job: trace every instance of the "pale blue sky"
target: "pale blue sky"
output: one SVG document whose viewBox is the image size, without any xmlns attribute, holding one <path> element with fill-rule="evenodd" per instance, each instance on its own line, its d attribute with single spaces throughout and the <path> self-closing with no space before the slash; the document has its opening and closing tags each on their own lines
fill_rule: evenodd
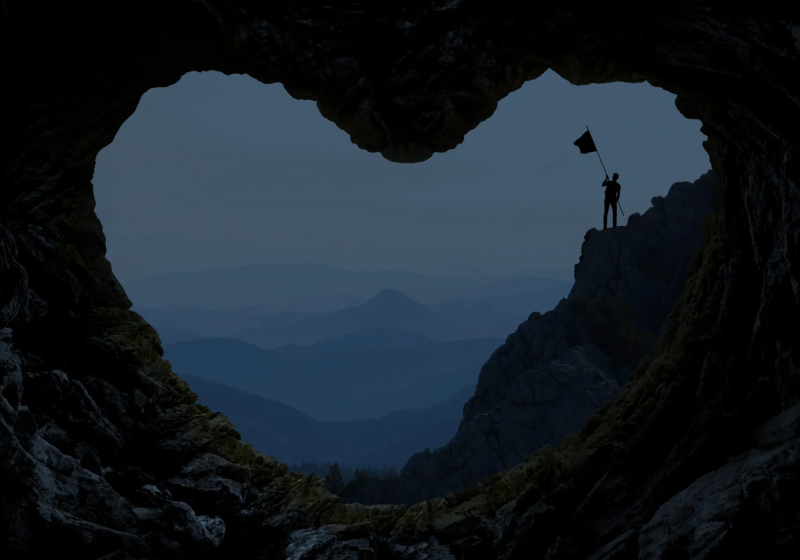
<svg viewBox="0 0 800 560">
<path fill-rule="evenodd" d="M 549 72 L 501 101 L 495 115 L 467 135 L 463 145 L 418 164 L 397 164 L 358 149 L 341 130 L 320 115 L 313 102 L 293 100 L 280 85 L 264 85 L 248 77 L 209 73 L 189 73 L 175 85 L 146 92 L 135 114 L 122 127 L 113 143 L 99 154 L 94 178 L 97 212 L 103 224 L 113 270 L 123 282 L 156 273 L 263 264 L 317 262 L 354 269 L 401 269 L 436 273 L 454 262 L 504 272 L 522 268 L 573 268 L 586 230 L 602 225 L 604 175 L 596 154 L 581 155 L 573 143 L 589 125 L 609 173 L 620 172 L 622 226 L 630 213 L 646 211 L 653 196 L 664 195 L 673 182 L 695 179 L 710 168 L 698 121 L 685 120 L 674 107 L 674 95 L 645 84 L 606 84 L 577 87 Z"/>
</svg>

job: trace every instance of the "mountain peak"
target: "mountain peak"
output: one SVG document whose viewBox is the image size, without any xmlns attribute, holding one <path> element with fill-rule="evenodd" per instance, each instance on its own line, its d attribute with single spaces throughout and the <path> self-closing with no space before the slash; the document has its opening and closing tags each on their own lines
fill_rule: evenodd
<svg viewBox="0 0 800 560">
<path fill-rule="evenodd" d="M 418 302 L 412 298 L 401 292 L 393 289 L 384 289 L 363 304 L 359 307 L 369 309 L 384 309 L 388 310 L 409 309 L 417 308 L 418 309 L 423 309 L 435 315 L 435 312 L 426 306 Z"/>
<path fill-rule="evenodd" d="M 370 300 L 368 301 L 381 300 L 403 300 L 416 301 L 401 292 L 393 289 L 383 289 Z"/>
<path fill-rule="evenodd" d="M 436 311 L 415 300 L 401 292 L 391 289 L 384 289 L 360 306 L 344 311 L 351 319 L 355 319 L 359 329 L 367 327 L 389 327 L 407 330 L 435 338 L 440 335 L 441 319 Z"/>
</svg>

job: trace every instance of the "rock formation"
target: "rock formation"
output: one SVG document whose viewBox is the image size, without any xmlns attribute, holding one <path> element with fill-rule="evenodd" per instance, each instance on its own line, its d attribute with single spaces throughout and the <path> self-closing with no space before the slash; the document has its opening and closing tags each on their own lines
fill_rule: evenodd
<svg viewBox="0 0 800 560">
<path fill-rule="evenodd" d="M 652 345 L 685 285 L 694 251 L 702 246 L 702 224 L 717 207 L 717 179 L 711 171 L 693 183 L 674 183 L 666 196 L 652 198 L 653 206 L 642 215 L 632 214 L 626 227 L 588 231 L 575 272 L 575 283 L 570 296 L 547 314 L 534 313 L 492 356 L 482 370 L 475 396 L 464 406 L 464 416 L 456 435 L 447 445 L 432 452 L 426 450 L 413 456 L 402 471 L 401 499 L 408 505 L 431 498 L 444 496 L 518 464 L 545 445 L 556 446 L 563 437 L 578 431 L 587 419 L 620 389 L 644 352 L 654 350 Z M 607 302 L 600 312 L 603 324 L 592 325 L 594 302 Z M 612 312 L 622 313 L 616 324 Z"/>
<path fill-rule="evenodd" d="M 441 497 L 474 484 L 487 477 L 523 462 L 526 457 L 543 446 L 556 443 L 569 434 L 576 432 L 593 413 L 620 389 L 617 383 L 608 377 L 592 361 L 584 347 L 575 346 L 568 349 L 561 357 L 546 364 L 533 367 L 516 376 L 506 391 L 504 400 L 488 411 L 463 419 L 456 435 L 447 445 L 432 452 L 426 450 L 411 457 L 401 473 L 400 499 L 409 505 L 435 497 Z"/>
<path fill-rule="evenodd" d="M 4 558 L 41 558 L 65 552 L 81 558 L 351 558 L 375 556 L 405 558 L 654 558 L 743 556 L 793 559 L 799 554 L 797 493 L 800 389 L 800 339 L 792 328 L 800 316 L 800 82 L 800 15 L 792 3 L 762 2 L 747 6 L 708 0 L 570 1 L 427 0 L 254 2 L 249 0 L 74 2 L 6 0 L 0 4 L 0 52 L 4 81 L 0 111 L 0 325 L 4 329 L 0 385 L 0 552 Z M 310 99 L 360 147 L 398 162 L 416 162 L 458 146 L 467 132 L 492 115 L 499 100 L 549 68 L 574 84 L 646 81 L 677 95 L 676 104 L 684 117 L 701 120 L 712 167 L 719 177 L 720 210 L 706 221 L 704 250 L 693 260 L 685 290 L 670 315 L 655 355 L 639 364 L 627 383 L 577 433 L 469 489 L 410 507 L 369 507 L 340 503 L 315 481 L 289 474 L 284 466 L 242 444 L 226 419 L 194 404 L 195 397 L 162 360 L 158 334 L 135 313 L 110 268 L 92 194 L 93 163 L 148 89 L 173 84 L 187 71 L 246 73 L 266 83 L 280 82 L 296 98 Z M 690 502 L 712 494 L 726 498 L 692 511 Z"/>
<path fill-rule="evenodd" d="M 575 284 L 571 294 L 585 294 L 595 298 L 619 297 L 636 311 L 636 328 L 660 336 L 669 315 L 684 288 L 695 249 L 703 244 L 702 227 L 707 217 L 718 209 L 717 192 L 718 182 L 712 171 L 692 183 L 684 182 L 672 184 L 666 197 L 653 197 L 651 208 L 641 215 L 635 213 L 630 216 L 626 227 L 597 232 L 593 230 L 587 233 L 581 252 L 580 262 L 575 266 Z"/>
</svg>

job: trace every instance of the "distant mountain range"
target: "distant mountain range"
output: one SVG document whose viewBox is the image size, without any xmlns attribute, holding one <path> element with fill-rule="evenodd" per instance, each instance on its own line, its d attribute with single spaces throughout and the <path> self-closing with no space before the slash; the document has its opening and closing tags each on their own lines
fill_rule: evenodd
<svg viewBox="0 0 800 560">
<path fill-rule="evenodd" d="M 509 295 L 494 295 L 477 298 L 456 298 L 431 306 L 442 318 L 446 324 L 458 326 L 453 335 L 465 338 L 490 336 L 504 338 L 510 334 L 534 312 L 545 312 L 554 308 L 562 298 L 567 297 L 571 288 L 571 284 L 563 283 L 547 288 L 543 288 L 534 292 Z"/>
<path fill-rule="evenodd" d="M 165 359 L 169 360 L 174 371 L 181 376 L 189 375 L 224 384 L 289 405 L 319 420 L 353 420 L 380 417 L 393 410 L 428 407 L 450 396 L 465 386 L 476 384 L 481 367 L 503 341 L 494 337 L 443 343 L 405 331 L 369 328 L 334 339 L 328 339 L 302 349 L 295 346 L 267 350 L 237 339 L 204 339 L 164 345 Z"/>
<path fill-rule="evenodd" d="M 201 403 L 228 415 L 247 442 L 287 463 L 332 462 L 361 467 L 391 464 L 399 468 L 418 450 L 445 445 L 457 431 L 464 403 L 472 396 L 482 366 L 510 333 L 534 311 L 550 311 L 571 290 L 571 274 L 557 271 L 524 271 L 504 277 L 470 266 L 451 266 L 438 276 L 396 271 L 349 271 L 323 265 L 310 265 L 262 266 L 150 277 L 124 286 L 138 313 L 156 327 L 173 370 L 191 384 Z"/>
<path fill-rule="evenodd" d="M 541 289 L 572 282 L 572 271 L 522 270 L 510 275 L 495 275 L 474 267 L 452 266 L 441 274 L 422 274 L 403 271 L 352 271 L 320 264 L 299 264 L 295 265 L 257 265 L 238 268 L 157 275 L 125 283 L 125 291 L 137 307 L 170 310 L 195 308 L 214 309 L 257 308 L 264 313 L 289 312 L 309 313 L 334 311 L 363 303 L 385 288 L 399 291 L 428 306 L 456 298 L 470 298 L 531 293 Z"/>
<path fill-rule="evenodd" d="M 474 384 L 462 388 L 452 396 L 426 409 L 395 411 L 378 419 L 349 422 L 320 422 L 287 405 L 191 375 L 182 375 L 198 396 L 198 402 L 226 415 L 240 433 L 244 441 L 252 444 L 254 448 L 285 463 L 299 463 L 304 461 L 337 462 L 345 466 L 368 467 L 381 467 L 387 464 L 401 468 L 412 454 L 426 448 L 433 450 L 446 444 L 456 432 L 461 419 L 463 405 L 474 393 Z"/>
<path fill-rule="evenodd" d="M 205 337 L 202 335 L 186 332 L 181 330 L 168 327 L 156 327 L 160 338 L 163 344 L 170 344 L 174 343 L 200 339 Z"/>
<path fill-rule="evenodd" d="M 308 360 L 327 354 L 369 349 L 386 348 L 423 348 L 438 345 L 441 341 L 414 333 L 398 329 L 382 327 L 372 327 L 360 330 L 354 333 L 331 339 L 323 340 L 308 346 L 300 346 L 293 344 L 286 345 L 275 349 L 277 353 L 301 360 Z"/>
<path fill-rule="evenodd" d="M 133 310 L 140 314 L 158 330 L 163 344 L 192 339 L 214 337 L 233 337 L 243 330 L 263 328 L 278 328 L 288 326 L 312 317 L 322 315 L 322 313 L 288 312 L 267 313 L 260 309 L 248 308 L 229 310 L 195 309 L 156 309 L 142 308 L 134 306 Z"/>
<path fill-rule="evenodd" d="M 441 315 L 433 310 L 396 291 L 386 289 L 362 305 L 306 319 L 295 324 L 280 328 L 247 329 L 235 334 L 236 338 L 267 348 L 274 348 L 285 344 L 308 345 L 326 339 L 346 335 L 368 328 L 380 327 L 406 331 L 441 340 L 451 340 L 462 338 L 457 325 L 448 325 Z"/>
<path fill-rule="evenodd" d="M 270 313 L 251 308 L 235 310 L 177 309 L 134 309 L 159 330 L 163 345 L 200 338 L 237 338 L 265 348 L 275 348 L 289 344 L 304 346 L 327 338 L 344 336 L 363 329 L 384 328 L 406 331 L 442 341 L 489 337 L 504 338 L 509 334 L 534 311 L 545 312 L 551 309 L 568 294 L 571 286 L 565 282 L 527 293 L 469 298 L 456 298 L 431 306 L 425 306 L 396 290 L 383 290 L 374 297 L 361 305 L 327 313 L 290 312 Z"/>
</svg>

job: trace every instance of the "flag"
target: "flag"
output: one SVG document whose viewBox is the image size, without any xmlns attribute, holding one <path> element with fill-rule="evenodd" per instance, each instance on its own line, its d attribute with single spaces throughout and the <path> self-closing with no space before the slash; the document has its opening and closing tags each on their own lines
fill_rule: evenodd
<svg viewBox="0 0 800 560">
<path fill-rule="evenodd" d="M 579 139 L 574 142 L 574 145 L 578 146 L 580 150 L 580 153 L 584 154 L 598 151 L 597 150 L 595 144 L 589 130 L 587 130 Z"/>
</svg>

